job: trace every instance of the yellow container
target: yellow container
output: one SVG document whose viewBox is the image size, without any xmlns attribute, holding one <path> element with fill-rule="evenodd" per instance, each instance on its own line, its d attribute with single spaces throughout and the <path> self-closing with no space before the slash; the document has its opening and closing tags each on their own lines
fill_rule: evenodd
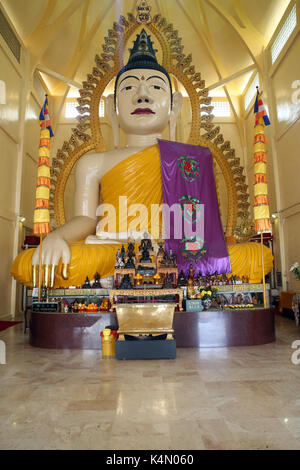
<svg viewBox="0 0 300 470">
<path fill-rule="evenodd" d="M 104 358 L 114 357 L 116 353 L 115 337 L 111 334 L 111 330 L 109 329 L 104 329 L 103 332 L 103 337 L 101 338 L 102 348 L 102 357 Z"/>
</svg>

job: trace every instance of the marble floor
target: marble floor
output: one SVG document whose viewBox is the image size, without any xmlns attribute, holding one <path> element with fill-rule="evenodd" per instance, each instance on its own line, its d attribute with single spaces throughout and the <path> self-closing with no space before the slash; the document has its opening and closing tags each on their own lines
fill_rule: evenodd
<svg viewBox="0 0 300 470">
<path fill-rule="evenodd" d="M 102 359 L 100 351 L 62 351 L 35 349 L 28 345 L 28 335 L 23 336 L 22 325 L 18 325 L 0 333 L 0 339 L 5 341 L 7 350 L 6 365 L 0 365 L 0 449 L 223 449 L 300 449 L 300 365 L 294 365 L 291 361 L 291 343 L 300 337 L 300 331 L 290 319 L 277 318 L 277 343 L 254 347 L 203 349 L 178 349 L 178 358 L 172 361 L 138 361 L 132 362 Z"/>
</svg>

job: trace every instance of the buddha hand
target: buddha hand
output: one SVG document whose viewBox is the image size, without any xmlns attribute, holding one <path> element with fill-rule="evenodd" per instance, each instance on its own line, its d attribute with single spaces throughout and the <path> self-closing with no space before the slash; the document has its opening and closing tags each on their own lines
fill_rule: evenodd
<svg viewBox="0 0 300 470">
<path fill-rule="evenodd" d="M 70 262 L 70 249 L 66 241 L 59 235 L 52 231 L 45 239 L 42 243 L 42 258 L 41 262 L 42 268 L 42 274 L 44 281 L 45 287 L 54 287 L 55 271 L 60 259 L 62 259 L 62 277 L 67 280 L 68 276 L 67 269 Z M 33 273 L 33 286 L 37 287 L 38 272 L 38 268 L 40 260 L 40 247 L 37 247 L 32 257 Z M 49 270 L 50 272 L 50 280 L 49 277 Z"/>
</svg>

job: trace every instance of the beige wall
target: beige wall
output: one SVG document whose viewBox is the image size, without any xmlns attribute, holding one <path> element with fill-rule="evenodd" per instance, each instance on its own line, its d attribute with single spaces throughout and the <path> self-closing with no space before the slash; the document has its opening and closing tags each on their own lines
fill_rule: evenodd
<svg viewBox="0 0 300 470">
<path fill-rule="evenodd" d="M 6 92 L 6 103 L 0 104 L 0 172 L 1 176 L 0 193 L 0 248 L 1 252 L 0 275 L 0 318 L 21 311 L 21 287 L 16 285 L 10 274 L 11 265 L 23 242 L 23 235 L 26 229 L 31 230 L 33 226 L 33 214 L 35 198 L 36 168 L 39 139 L 39 130 L 38 117 L 42 104 L 42 97 L 36 93 L 26 65 L 26 51 L 22 47 L 21 60 L 19 64 L 0 35 L 0 79 L 5 82 Z M 22 226 L 18 218 L 21 214 L 27 219 Z"/>
<path fill-rule="evenodd" d="M 277 210 L 279 214 L 279 220 L 275 226 L 281 225 L 281 237 L 283 265 L 282 267 L 283 277 L 286 282 L 286 287 L 300 293 L 300 283 L 290 271 L 290 266 L 296 261 L 300 262 L 300 188 L 299 184 L 300 166 L 300 92 L 291 86 L 296 80 L 300 80 L 300 37 L 298 25 L 278 60 L 271 69 L 269 79 L 270 86 L 269 91 L 272 100 L 271 105 L 273 112 L 274 140 L 275 178 L 276 176 L 276 162 L 278 170 L 277 174 L 279 190 L 277 194 Z"/>
<path fill-rule="evenodd" d="M 21 84 L 21 67 L 13 60 L 12 60 L 4 42 L 0 36 L 0 61 L 1 79 L 6 83 L 6 104 L 0 104 L 0 172 L 1 176 L 0 193 L 0 251 L 1 255 L 0 272 L 0 317 L 11 314 L 12 280 L 10 274 L 10 268 L 13 258 L 14 235 L 16 226 L 15 201 L 16 185 L 16 173 L 18 161 L 19 135 L 20 100 Z"/>
</svg>

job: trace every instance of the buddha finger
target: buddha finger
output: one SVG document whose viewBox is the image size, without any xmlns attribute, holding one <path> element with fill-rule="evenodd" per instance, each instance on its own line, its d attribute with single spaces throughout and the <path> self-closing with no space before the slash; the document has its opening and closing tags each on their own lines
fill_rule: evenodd
<svg viewBox="0 0 300 470">
<path fill-rule="evenodd" d="M 69 276 L 68 271 L 68 265 L 67 263 L 63 263 L 62 266 L 62 270 L 61 274 L 64 280 L 67 280 Z"/>
<path fill-rule="evenodd" d="M 37 287 L 38 285 L 38 265 L 33 265 L 32 268 L 32 282 L 33 288 Z"/>
<path fill-rule="evenodd" d="M 69 271 L 68 269 L 70 261 L 70 250 L 68 246 L 66 245 L 63 250 L 62 253 L 62 270 L 61 274 L 64 280 L 67 280 L 69 277 Z"/>
<path fill-rule="evenodd" d="M 47 264 L 43 266 L 44 268 L 44 283 L 45 287 L 49 288 L 49 273 L 50 265 Z"/>
<path fill-rule="evenodd" d="M 50 288 L 52 289 L 54 288 L 55 278 L 56 265 L 54 264 L 51 265 L 50 283 Z"/>
</svg>

